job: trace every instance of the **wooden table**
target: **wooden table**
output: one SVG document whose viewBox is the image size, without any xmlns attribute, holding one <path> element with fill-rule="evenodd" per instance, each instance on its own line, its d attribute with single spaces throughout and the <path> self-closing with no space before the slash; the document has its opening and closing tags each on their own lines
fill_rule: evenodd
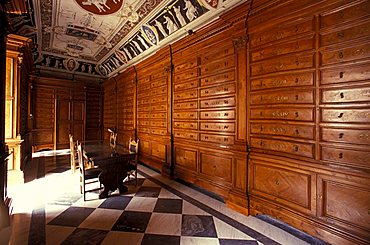
<svg viewBox="0 0 370 245">
<path fill-rule="evenodd" d="M 120 193 L 128 192 L 128 188 L 123 184 L 123 180 L 125 179 L 127 175 L 128 165 L 129 161 L 135 159 L 135 152 L 131 152 L 126 148 L 118 144 L 114 149 L 110 146 L 109 142 L 101 141 L 86 141 L 81 143 L 86 157 L 94 163 L 94 166 L 98 166 L 102 171 L 99 177 L 99 181 L 103 184 L 104 188 L 100 193 L 99 196 L 100 199 L 108 197 L 109 191 L 114 191 L 118 188 Z"/>
</svg>

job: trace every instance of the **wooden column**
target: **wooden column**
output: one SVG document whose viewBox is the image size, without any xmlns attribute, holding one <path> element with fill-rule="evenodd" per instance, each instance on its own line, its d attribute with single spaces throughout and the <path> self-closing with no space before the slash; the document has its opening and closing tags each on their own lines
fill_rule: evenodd
<svg viewBox="0 0 370 245">
<path fill-rule="evenodd" d="M 7 162 L 6 158 L 8 154 L 5 143 L 5 120 L 0 120 L 0 230 L 5 227 L 9 225 L 9 211 L 7 205 L 5 204 L 6 196 L 7 170 Z M 1 0 L 0 3 L 0 118 L 5 119 L 5 91 L 6 79 L 5 75 L 6 65 L 6 14 L 4 7 L 6 1 Z"/>
</svg>

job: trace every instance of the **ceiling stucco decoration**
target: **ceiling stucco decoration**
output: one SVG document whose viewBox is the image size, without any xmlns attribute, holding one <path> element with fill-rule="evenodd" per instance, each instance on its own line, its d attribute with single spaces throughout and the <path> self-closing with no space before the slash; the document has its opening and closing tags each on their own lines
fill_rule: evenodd
<svg viewBox="0 0 370 245">
<path fill-rule="evenodd" d="M 18 16 L 17 30 L 32 38 L 36 44 L 34 50 L 35 64 L 38 69 L 57 73 L 62 72 L 99 77 L 109 77 L 117 74 L 133 64 L 150 55 L 162 47 L 188 34 L 189 30 L 195 30 L 204 24 L 219 16 L 219 14 L 244 1 L 242 0 L 32 0 L 30 5 L 32 9 L 29 16 Z"/>
</svg>

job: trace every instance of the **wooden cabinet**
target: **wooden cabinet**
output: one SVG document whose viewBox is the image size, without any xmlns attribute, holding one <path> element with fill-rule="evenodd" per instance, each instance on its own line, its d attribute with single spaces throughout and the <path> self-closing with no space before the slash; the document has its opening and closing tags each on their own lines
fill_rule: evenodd
<svg viewBox="0 0 370 245">
<path fill-rule="evenodd" d="M 173 172 L 174 176 L 210 191 L 224 199 L 228 206 L 246 214 L 266 214 L 272 216 L 333 244 L 367 244 L 370 238 L 368 215 L 370 177 L 369 173 L 370 145 L 370 91 L 369 0 L 329 0 L 321 1 L 309 0 L 277 1 L 258 0 L 246 2 L 222 15 L 217 20 L 163 49 L 149 58 L 136 64 L 134 69 L 124 71 L 121 76 L 105 81 L 104 128 L 116 126 L 120 129 L 133 127 L 140 141 L 140 160 L 166 174 Z M 136 87 L 129 83 L 136 78 Z"/>
<path fill-rule="evenodd" d="M 249 77 L 250 91 L 249 104 L 250 116 L 248 125 L 250 130 L 249 139 L 251 150 L 249 189 L 252 214 L 264 213 L 277 217 L 331 243 L 340 244 L 354 243 L 363 244 L 368 243 L 370 232 L 368 218 L 370 177 L 369 172 L 370 146 L 369 135 L 370 112 L 369 81 L 370 74 L 369 23 L 369 1 L 333 1 L 323 1 L 320 7 L 312 7 L 310 1 L 295 1 L 290 5 L 278 4 L 273 8 L 257 4 L 251 15 L 249 52 L 250 70 Z M 302 3 L 310 9 L 295 12 Z M 326 231 L 318 227 L 325 227 Z"/>
<path fill-rule="evenodd" d="M 31 88 L 31 101 L 32 126 L 33 150 L 36 151 L 44 149 L 64 149 L 69 148 L 69 134 L 73 135 L 75 140 L 94 140 L 101 139 L 102 103 L 101 104 L 102 95 L 100 87 L 95 84 L 86 84 L 82 83 L 77 86 L 74 82 L 45 77 L 34 78 Z"/>
</svg>

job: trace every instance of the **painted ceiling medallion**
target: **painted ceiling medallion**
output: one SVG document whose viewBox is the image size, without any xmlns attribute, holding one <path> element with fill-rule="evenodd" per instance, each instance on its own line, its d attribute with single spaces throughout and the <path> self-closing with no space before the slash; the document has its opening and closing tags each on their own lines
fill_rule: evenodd
<svg viewBox="0 0 370 245">
<path fill-rule="evenodd" d="M 79 6 L 80 6 L 87 11 L 98 15 L 107 15 L 112 14 L 120 10 L 124 2 L 124 0 L 75 0 Z"/>
<path fill-rule="evenodd" d="M 218 4 L 218 0 L 202 0 L 210 6 L 214 8 L 217 8 Z"/>
</svg>

